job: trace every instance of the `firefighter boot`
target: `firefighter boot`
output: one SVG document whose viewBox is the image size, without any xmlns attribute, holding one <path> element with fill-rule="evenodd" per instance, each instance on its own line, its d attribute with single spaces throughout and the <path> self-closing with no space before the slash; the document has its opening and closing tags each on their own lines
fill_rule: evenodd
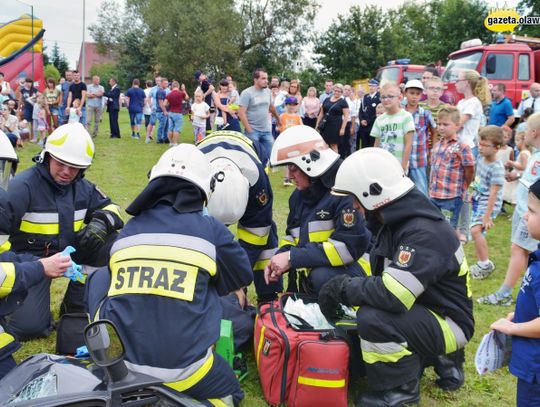
<svg viewBox="0 0 540 407">
<path fill-rule="evenodd" d="M 464 353 L 463 348 L 450 354 L 438 356 L 434 364 L 435 371 L 439 378 L 435 382 L 437 386 L 446 391 L 454 391 L 460 388 L 464 383 L 464 371 L 463 367 L 464 359 Z"/>
<path fill-rule="evenodd" d="M 420 401 L 420 393 L 419 380 L 415 379 L 405 384 L 387 391 L 381 391 L 367 392 L 360 395 L 355 404 L 358 407 L 399 407 L 416 404 Z"/>
</svg>

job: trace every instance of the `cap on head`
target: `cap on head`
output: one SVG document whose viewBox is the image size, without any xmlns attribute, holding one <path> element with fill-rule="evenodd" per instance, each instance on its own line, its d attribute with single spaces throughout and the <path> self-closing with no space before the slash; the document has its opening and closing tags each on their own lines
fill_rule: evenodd
<svg viewBox="0 0 540 407">
<path fill-rule="evenodd" d="M 298 105 L 298 101 L 296 97 L 290 97 L 292 96 L 285 98 L 285 105 Z"/>
<path fill-rule="evenodd" d="M 368 81 L 368 85 L 374 86 L 378 86 L 379 85 L 379 81 L 373 78 Z"/>
<path fill-rule="evenodd" d="M 273 145 L 270 158 L 270 166 L 280 166 L 290 164 L 298 166 L 301 171 L 310 177 L 319 177 L 325 173 L 340 157 L 337 153 L 330 149 L 319 133 L 314 129 L 308 126 L 302 125 L 288 128 L 278 136 Z"/>
<path fill-rule="evenodd" d="M 414 183 L 406 176 L 400 163 L 392 154 L 381 148 L 365 148 L 354 153 L 345 159 L 338 170 L 332 192 L 336 195 L 353 195 L 362 205 L 366 210 L 376 210 L 402 197 L 414 187 Z"/>
<path fill-rule="evenodd" d="M 48 153 L 58 161 L 66 165 L 76 168 L 85 169 L 89 167 L 92 163 L 95 151 L 93 140 L 84 126 L 80 123 L 68 123 L 57 128 L 49 135 L 46 141 L 45 147 L 41 154 L 41 160 L 45 159 L 45 154 Z"/>
<path fill-rule="evenodd" d="M 424 90 L 424 87 L 421 81 L 416 79 L 414 79 L 407 81 L 407 83 L 405 85 L 405 90 L 411 88 L 416 88 L 422 90 Z"/>
</svg>

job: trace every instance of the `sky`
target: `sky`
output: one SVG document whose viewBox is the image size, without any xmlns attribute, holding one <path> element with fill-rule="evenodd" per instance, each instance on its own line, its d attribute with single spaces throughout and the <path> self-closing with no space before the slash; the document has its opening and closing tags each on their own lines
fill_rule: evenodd
<svg viewBox="0 0 540 407">
<path fill-rule="evenodd" d="M 46 48 L 50 51 L 56 41 L 69 62 L 73 69 L 79 56 L 83 33 L 83 1 L 85 5 L 85 24 L 86 28 L 85 41 L 93 41 L 88 31 L 88 26 L 97 22 L 99 6 L 104 0 L 0 0 L 2 4 L 0 8 L 0 22 L 5 22 L 16 18 L 25 13 L 30 14 L 30 4 L 34 9 L 34 15 L 42 19 L 46 30 L 44 38 Z M 331 24 L 332 20 L 337 18 L 339 14 L 345 15 L 352 6 L 378 5 L 385 9 L 392 8 L 402 4 L 405 0 L 318 0 L 321 5 L 314 26 L 324 30 Z M 512 7 L 517 5 L 518 0 L 487 0 L 490 6 L 505 5 Z"/>
</svg>

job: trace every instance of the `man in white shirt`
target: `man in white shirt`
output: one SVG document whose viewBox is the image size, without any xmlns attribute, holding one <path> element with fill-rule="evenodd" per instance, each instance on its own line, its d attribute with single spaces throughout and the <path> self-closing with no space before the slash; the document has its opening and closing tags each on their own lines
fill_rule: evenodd
<svg viewBox="0 0 540 407">
<path fill-rule="evenodd" d="M 540 112 L 540 83 L 533 83 L 530 88 L 530 95 L 527 99 L 522 100 L 518 109 L 519 116 L 522 116 L 526 108 L 531 108 L 533 113 Z"/>
</svg>

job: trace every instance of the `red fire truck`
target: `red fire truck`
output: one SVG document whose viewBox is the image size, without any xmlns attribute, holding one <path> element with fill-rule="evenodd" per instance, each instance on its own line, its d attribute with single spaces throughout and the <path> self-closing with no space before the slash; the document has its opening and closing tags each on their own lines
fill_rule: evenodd
<svg viewBox="0 0 540 407">
<path fill-rule="evenodd" d="M 510 98 L 516 110 L 522 99 L 528 96 L 528 91 L 532 83 L 540 81 L 540 38 L 525 37 L 512 35 L 507 37 L 499 36 L 496 44 L 485 45 L 478 39 L 462 42 L 460 50 L 450 53 L 443 79 L 445 86 L 445 92 L 450 99 L 456 102 L 463 97 L 456 92 L 455 85 L 459 72 L 466 69 L 471 69 L 475 70 L 488 79 L 490 86 L 500 83 L 506 84 L 506 96 Z"/>
</svg>

